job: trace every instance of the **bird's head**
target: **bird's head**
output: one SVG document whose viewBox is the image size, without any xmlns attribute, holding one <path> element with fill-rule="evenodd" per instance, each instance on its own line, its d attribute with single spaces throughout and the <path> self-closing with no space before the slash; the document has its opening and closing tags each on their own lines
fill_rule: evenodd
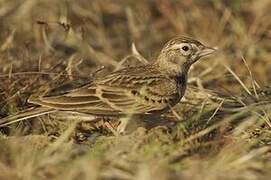
<svg viewBox="0 0 271 180">
<path fill-rule="evenodd" d="M 200 42 L 191 38 L 185 37 L 178 37 L 167 42 L 161 51 L 160 55 L 155 63 L 161 68 L 165 70 L 170 72 L 170 74 L 179 74 L 189 70 L 190 66 L 200 59 L 200 58 L 205 57 L 213 53 L 216 49 L 216 48 L 209 47 L 204 45 Z"/>
</svg>

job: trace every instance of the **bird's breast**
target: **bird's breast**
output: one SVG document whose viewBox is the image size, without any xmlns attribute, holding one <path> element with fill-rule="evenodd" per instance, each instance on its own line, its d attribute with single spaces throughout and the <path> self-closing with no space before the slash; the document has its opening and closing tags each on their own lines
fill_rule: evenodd
<svg viewBox="0 0 271 180">
<path fill-rule="evenodd" d="M 186 89 L 187 79 L 187 74 L 184 73 L 182 74 L 181 75 L 177 77 L 177 82 L 179 89 L 180 99 L 182 98 L 184 94 Z"/>
</svg>

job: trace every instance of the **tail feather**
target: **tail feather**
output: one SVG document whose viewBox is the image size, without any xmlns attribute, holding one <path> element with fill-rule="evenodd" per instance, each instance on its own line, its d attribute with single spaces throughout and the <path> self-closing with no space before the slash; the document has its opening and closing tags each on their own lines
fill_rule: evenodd
<svg viewBox="0 0 271 180">
<path fill-rule="evenodd" d="M 57 111 L 58 110 L 47 107 L 35 107 L 37 108 L 32 108 L 22 112 L 17 113 L 19 114 L 9 116 L 4 118 L 0 119 L 0 127 L 4 127 L 14 123 L 26 120 L 31 118 L 36 117 L 47 114 Z"/>
</svg>

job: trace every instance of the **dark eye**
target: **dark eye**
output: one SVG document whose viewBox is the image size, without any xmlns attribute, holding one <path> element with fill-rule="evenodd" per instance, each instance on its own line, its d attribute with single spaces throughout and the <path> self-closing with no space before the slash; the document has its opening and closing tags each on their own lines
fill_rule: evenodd
<svg viewBox="0 0 271 180">
<path fill-rule="evenodd" d="M 187 51 L 189 50 L 189 47 L 188 46 L 184 46 L 183 45 L 182 50 Z"/>
</svg>

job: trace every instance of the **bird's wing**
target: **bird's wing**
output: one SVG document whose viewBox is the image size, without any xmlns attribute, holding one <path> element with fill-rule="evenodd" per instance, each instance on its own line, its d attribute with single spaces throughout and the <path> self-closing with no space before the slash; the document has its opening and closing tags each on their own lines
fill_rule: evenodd
<svg viewBox="0 0 271 180">
<path fill-rule="evenodd" d="M 178 94 L 178 88 L 175 81 L 165 76 L 159 75 L 160 74 L 147 73 L 143 76 L 137 73 L 131 74 L 124 73 L 121 71 L 100 79 L 87 86 L 74 90 L 64 95 L 48 97 L 42 97 L 35 99 L 30 99 L 31 103 L 37 104 L 61 110 L 71 110 L 80 112 L 84 112 L 92 114 L 103 115 L 134 114 L 148 113 L 154 111 L 161 111 L 168 107 L 168 105 Z"/>
<path fill-rule="evenodd" d="M 52 113 L 56 111 L 56 110 L 51 108 L 45 107 L 38 107 L 34 108 L 28 109 L 15 115 L 8 116 L 0 119 L 0 128 L 3 127 L 7 126 L 14 123 L 22 121 L 28 119 L 36 117 L 43 115 Z"/>
</svg>

